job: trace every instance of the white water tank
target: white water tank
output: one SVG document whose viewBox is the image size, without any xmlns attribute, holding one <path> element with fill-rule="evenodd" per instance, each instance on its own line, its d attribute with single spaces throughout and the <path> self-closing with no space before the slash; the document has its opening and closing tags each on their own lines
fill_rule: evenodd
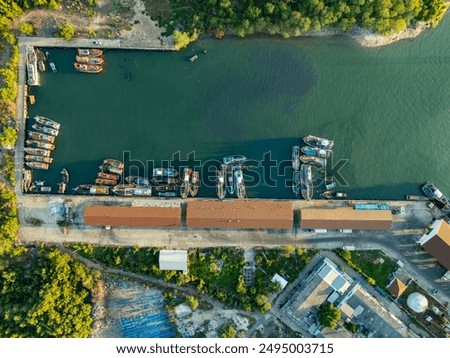
<svg viewBox="0 0 450 358">
<path fill-rule="evenodd" d="M 409 308 L 418 313 L 422 313 L 423 312 L 427 309 L 428 305 L 428 301 L 426 297 L 422 294 L 417 292 L 413 292 L 415 293 L 410 294 L 407 299 L 407 304 Z"/>
</svg>

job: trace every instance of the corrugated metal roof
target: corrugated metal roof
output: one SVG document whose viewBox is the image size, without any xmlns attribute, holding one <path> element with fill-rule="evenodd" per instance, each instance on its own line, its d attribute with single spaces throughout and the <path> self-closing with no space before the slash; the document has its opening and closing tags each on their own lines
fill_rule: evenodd
<svg viewBox="0 0 450 358">
<path fill-rule="evenodd" d="M 187 206 L 187 217 L 186 219 L 188 227 L 223 228 L 271 229 L 291 229 L 293 224 L 293 215 L 292 202 L 285 202 L 265 200 L 252 200 L 248 201 L 240 200 L 219 201 L 215 200 L 198 200 L 196 201 L 190 201 Z"/>
<path fill-rule="evenodd" d="M 448 270 L 450 270 L 450 225 L 442 220 L 436 234 L 421 246 L 427 251 L 434 257 Z"/>
<path fill-rule="evenodd" d="M 187 250 L 161 250 L 159 254 L 159 266 L 160 270 L 171 270 L 182 271 L 187 272 Z"/>
<path fill-rule="evenodd" d="M 393 219 L 391 211 L 381 210 L 355 210 L 349 207 L 339 208 L 330 209 L 320 208 L 302 209 L 300 212 L 300 227 L 306 229 L 324 229 L 335 230 L 342 229 L 365 230 L 387 230 L 391 228 Z"/>
<path fill-rule="evenodd" d="M 114 206 L 86 206 L 84 213 L 84 221 L 86 225 L 103 226 L 131 226 L 154 227 L 177 227 L 181 226 L 181 207 L 136 207 Z"/>
</svg>

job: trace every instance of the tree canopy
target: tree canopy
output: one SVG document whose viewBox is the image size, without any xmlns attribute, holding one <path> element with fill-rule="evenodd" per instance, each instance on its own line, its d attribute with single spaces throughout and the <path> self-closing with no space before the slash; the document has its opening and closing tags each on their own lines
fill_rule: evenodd
<svg viewBox="0 0 450 358">
<path fill-rule="evenodd" d="M 333 329 L 336 328 L 337 324 L 341 317 L 341 311 L 332 304 L 328 304 L 330 305 L 326 305 L 322 306 L 319 312 L 318 317 L 320 324 L 326 327 L 329 327 Z"/>
</svg>

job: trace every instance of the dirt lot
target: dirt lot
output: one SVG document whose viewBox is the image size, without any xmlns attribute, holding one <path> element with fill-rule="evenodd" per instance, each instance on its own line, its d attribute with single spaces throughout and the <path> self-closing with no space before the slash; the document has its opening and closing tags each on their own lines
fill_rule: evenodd
<svg viewBox="0 0 450 358">
<path fill-rule="evenodd" d="M 87 6 L 84 0 L 77 0 L 73 1 L 66 1 L 60 11 L 39 9 L 28 11 L 13 23 L 13 28 L 18 36 L 22 35 L 18 30 L 19 24 L 25 22 L 32 23 L 35 29 L 34 36 L 45 37 L 56 37 L 61 24 L 70 23 L 76 30 L 76 37 L 107 39 L 120 39 L 122 47 L 146 49 L 154 48 L 169 49 L 174 45 L 171 37 L 165 37 L 161 35 L 166 29 L 157 27 L 156 23 L 150 17 L 147 11 L 144 0 L 97 0 L 97 6 L 94 8 Z"/>
</svg>

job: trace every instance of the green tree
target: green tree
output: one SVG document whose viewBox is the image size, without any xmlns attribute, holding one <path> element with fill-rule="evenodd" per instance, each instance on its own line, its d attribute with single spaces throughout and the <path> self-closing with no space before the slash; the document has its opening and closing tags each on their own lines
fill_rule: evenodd
<svg viewBox="0 0 450 358">
<path fill-rule="evenodd" d="M 19 31 L 26 35 L 30 36 L 34 34 L 35 30 L 34 25 L 30 22 L 21 22 L 18 27 Z"/>
<path fill-rule="evenodd" d="M 75 29 L 74 28 L 71 24 L 67 23 L 64 23 L 60 28 L 59 32 L 59 36 L 65 39 L 65 40 L 69 40 L 73 37 L 75 33 Z"/>
<path fill-rule="evenodd" d="M 187 302 L 190 308 L 195 311 L 198 308 L 199 304 L 198 299 L 194 296 L 190 295 L 188 296 L 187 297 Z"/>
<path fill-rule="evenodd" d="M 174 45 L 177 50 L 179 50 L 186 47 L 192 42 L 196 40 L 198 36 L 196 32 L 194 32 L 191 36 L 189 33 L 185 32 L 181 32 L 177 30 L 175 30 L 173 34 L 174 41 Z"/>
<path fill-rule="evenodd" d="M 8 147 L 12 147 L 14 146 L 17 139 L 17 132 L 13 127 L 7 126 L 6 126 L 0 134 L 0 145 L 4 147 L 6 146 Z"/>
<path fill-rule="evenodd" d="M 221 338 L 235 338 L 236 334 L 236 330 L 234 326 L 230 324 L 225 324 L 220 327 L 220 331 L 219 336 Z"/>
<path fill-rule="evenodd" d="M 329 327 L 333 329 L 336 328 L 337 324 L 341 317 L 341 311 L 332 304 L 328 304 L 330 305 L 326 305 L 322 306 L 319 312 L 318 317 L 319 321 L 322 326 Z"/>
<path fill-rule="evenodd" d="M 255 301 L 259 308 L 262 313 L 264 313 L 268 312 L 271 308 L 272 307 L 270 302 L 267 296 L 260 294 L 261 295 L 257 295 Z"/>
</svg>

